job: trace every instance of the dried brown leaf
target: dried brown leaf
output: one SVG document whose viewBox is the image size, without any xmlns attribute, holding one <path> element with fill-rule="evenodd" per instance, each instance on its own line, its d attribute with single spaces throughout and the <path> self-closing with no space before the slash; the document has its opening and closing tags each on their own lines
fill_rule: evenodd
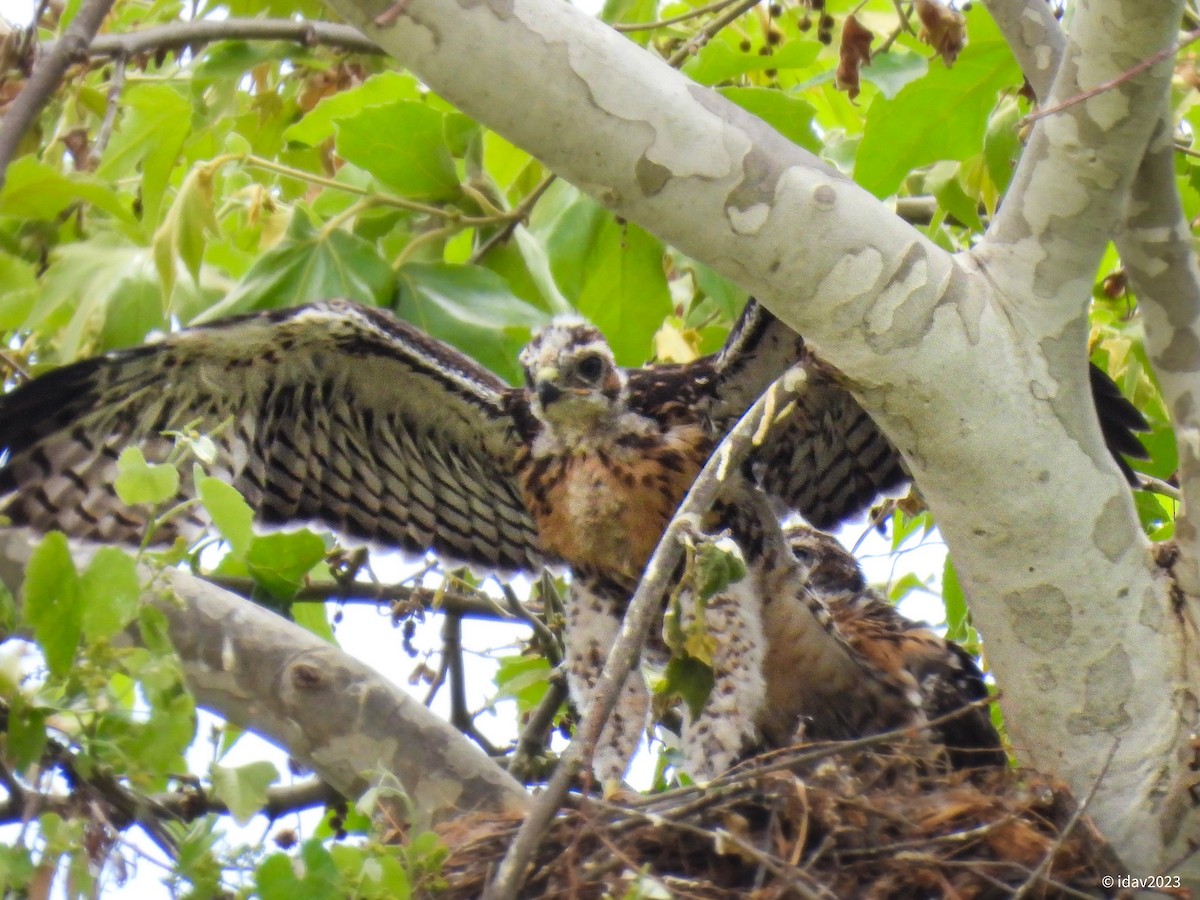
<svg viewBox="0 0 1200 900">
<path fill-rule="evenodd" d="M 838 89 L 845 90 L 852 101 L 860 92 L 860 67 L 870 64 L 871 56 L 870 47 L 874 34 L 859 23 L 855 15 L 847 16 L 843 25 L 839 64 L 835 74 L 835 83 Z"/>
<path fill-rule="evenodd" d="M 915 0 L 915 8 L 922 24 L 919 39 L 933 47 L 942 57 L 947 67 L 951 67 L 967 43 L 966 26 L 966 19 L 960 12 L 945 5 L 939 0 Z"/>
</svg>

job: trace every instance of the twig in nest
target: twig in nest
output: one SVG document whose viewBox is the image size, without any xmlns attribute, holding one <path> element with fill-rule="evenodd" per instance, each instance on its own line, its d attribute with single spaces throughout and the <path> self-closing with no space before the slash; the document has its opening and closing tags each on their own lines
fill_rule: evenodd
<svg viewBox="0 0 1200 900">
<path fill-rule="evenodd" d="M 1097 776 L 1088 793 L 1079 803 L 1071 816 L 1036 868 L 1031 873 L 1029 877 L 1012 895 L 1012 900 L 1020 900 L 1034 889 L 1053 863 L 1064 843 L 1083 816 L 1106 776 L 1120 742 L 1120 737 L 1114 739 Z"/>
</svg>

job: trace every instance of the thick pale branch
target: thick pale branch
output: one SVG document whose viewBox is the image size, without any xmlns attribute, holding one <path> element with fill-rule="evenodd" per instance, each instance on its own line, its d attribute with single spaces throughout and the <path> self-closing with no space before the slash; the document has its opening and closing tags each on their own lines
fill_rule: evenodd
<svg viewBox="0 0 1200 900">
<path fill-rule="evenodd" d="M 1166 103 L 1173 63 L 1169 57 L 1082 102 L 1066 105 L 1037 123 L 1026 146 L 1005 200 L 989 229 L 979 256 L 986 260 L 1001 255 L 1019 258 L 1029 269 L 1016 295 L 1039 301 L 1028 313 L 1047 332 L 1057 317 L 1060 330 L 1083 311 L 1101 252 L 1119 225 L 1127 191 Z M 1034 77 L 1043 82 L 1047 69 L 1055 72 L 1045 103 L 1055 108 L 1125 75 L 1175 43 L 1183 7 L 1177 0 L 1107 0 L 1076 12 L 1060 64 L 1052 70 L 1048 51 L 1034 65 Z M 1016 30 L 1038 30 L 1037 14 L 1010 25 Z M 1121 23 L 1120 39 L 1114 39 L 1113 21 Z"/>
<path fill-rule="evenodd" d="M 1176 539 L 1181 554 L 1174 570 L 1181 589 L 1190 596 L 1200 596 L 1200 531 L 1193 521 L 1192 511 L 1200 509 L 1200 274 L 1192 244 L 1190 223 L 1184 213 L 1175 180 L 1173 130 L 1170 110 L 1164 98 L 1152 137 L 1133 180 L 1125 220 L 1116 236 L 1116 246 L 1129 271 L 1130 281 L 1146 317 L 1146 345 L 1171 413 L 1176 430 L 1183 505 L 1176 521 Z M 1066 38 L 1047 5 L 1036 0 L 989 0 L 987 7 L 1000 26 L 1038 98 L 1048 98 L 1053 77 L 1066 49 Z"/>
<path fill-rule="evenodd" d="M 433 822 L 473 809 L 525 809 L 529 797 L 518 784 L 447 723 L 438 718 L 400 688 L 334 646 L 273 613 L 187 573 L 170 569 L 159 573 L 149 594 L 165 615 L 189 685 L 200 705 L 283 746 L 340 794 L 354 799 L 373 785 L 394 777 L 407 795 L 416 814 Z M 22 531 L 0 530 L 0 580 L 16 594 L 35 540 Z"/>
</svg>

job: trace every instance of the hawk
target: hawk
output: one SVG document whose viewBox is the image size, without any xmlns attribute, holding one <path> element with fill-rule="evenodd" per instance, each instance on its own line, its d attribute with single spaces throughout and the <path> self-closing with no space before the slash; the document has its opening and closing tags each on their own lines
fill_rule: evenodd
<svg viewBox="0 0 1200 900">
<path fill-rule="evenodd" d="M 112 486 L 121 449 L 136 444 L 150 461 L 165 460 L 173 444 L 168 431 L 198 427 L 218 448 L 216 470 L 241 492 L 265 526 L 315 521 L 345 536 L 501 574 L 565 564 L 573 574 L 567 613 L 568 681 L 574 701 L 586 704 L 646 561 L 713 447 L 776 376 L 795 364 L 804 368 L 806 385 L 791 415 L 772 428 L 703 522 L 706 529 L 728 531 L 748 561 L 748 575 L 706 603 L 703 615 L 717 641 L 712 695 L 684 733 L 688 765 L 697 775 L 715 775 L 756 742 L 785 743 L 796 737 L 849 737 L 915 721 L 979 696 L 978 672 L 969 658 L 874 603 L 836 599 L 868 596 L 859 577 L 844 575 L 832 598 L 821 586 L 831 558 L 853 564 L 817 537 L 789 538 L 780 527 L 781 511 L 794 511 L 816 528 L 832 527 L 907 480 L 901 457 L 830 368 L 806 350 L 803 340 L 751 300 L 720 353 L 691 363 L 622 370 L 600 332 L 581 321 L 557 321 L 539 332 L 521 354 L 527 384 L 514 389 L 465 356 L 378 309 L 333 301 L 249 315 L 174 334 L 156 343 L 64 366 L 0 397 L 0 511 L 14 523 L 100 541 L 137 543 L 145 536 L 146 515 L 117 501 Z M 620 778 L 647 722 L 648 697 L 644 679 L 634 672 L 606 729 L 594 768 L 606 785 Z M 1111 448 L 1141 448 L 1128 430 L 1145 424 L 1115 389 L 1097 392 Z M 156 539 L 192 538 L 205 528 L 204 511 L 195 505 L 156 532 Z M 986 721 L 962 742 L 996 752 L 995 733 Z M 178 499 L 192 496 L 187 472 Z"/>
</svg>

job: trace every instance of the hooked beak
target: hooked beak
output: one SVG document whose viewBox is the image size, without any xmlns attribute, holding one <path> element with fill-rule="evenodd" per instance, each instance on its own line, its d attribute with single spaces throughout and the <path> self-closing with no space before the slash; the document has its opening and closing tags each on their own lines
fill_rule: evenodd
<svg viewBox="0 0 1200 900">
<path fill-rule="evenodd" d="M 563 390 L 553 383 L 549 381 L 538 381 L 536 388 L 536 393 L 539 401 L 543 408 L 560 398 L 564 394 Z"/>
</svg>

